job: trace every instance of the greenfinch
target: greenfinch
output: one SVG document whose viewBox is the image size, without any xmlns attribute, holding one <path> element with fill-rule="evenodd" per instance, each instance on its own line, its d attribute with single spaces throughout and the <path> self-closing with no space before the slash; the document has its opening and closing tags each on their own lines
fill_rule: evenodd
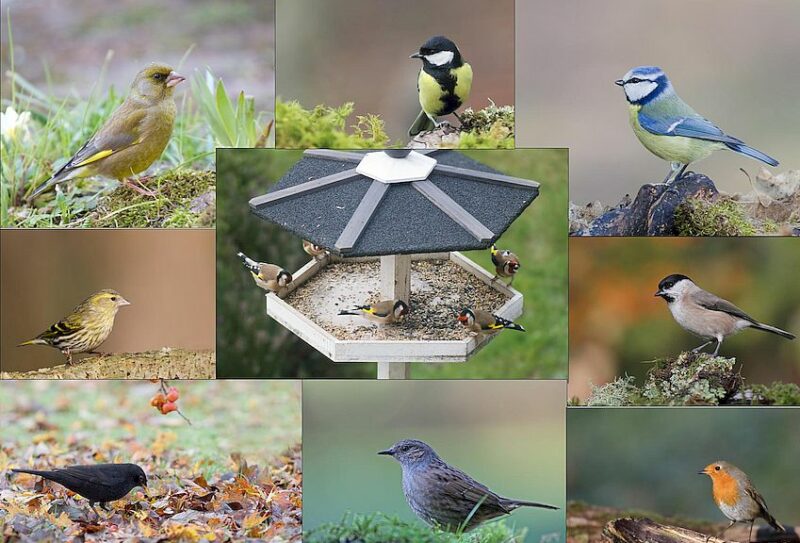
<svg viewBox="0 0 800 543">
<path fill-rule="evenodd" d="M 37 187 L 31 196 L 31 200 L 56 184 L 72 179 L 95 176 L 111 178 L 122 181 L 145 170 L 160 157 L 167 145 L 172 133 L 177 110 L 173 97 L 174 87 L 185 79 L 166 64 L 154 63 L 141 70 L 133 81 L 129 95 L 93 137 L 81 147 L 73 157 L 47 180 Z M 133 189 L 144 194 L 152 193 L 127 181 Z"/>
<path fill-rule="evenodd" d="M 113 328 L 115 317 L 119 308 L 131 304 L 115 290 L 103 289 L 84 300 L 66 317 L 53 325 L 33 339 L 21 343 L 17 346 L 36 345 L 46 345 L 59 349 L 67 358 L 67 365 L 72 364 L 72 355 L 77 353 L 92 352 L 107 339 Z"/>
</svg>

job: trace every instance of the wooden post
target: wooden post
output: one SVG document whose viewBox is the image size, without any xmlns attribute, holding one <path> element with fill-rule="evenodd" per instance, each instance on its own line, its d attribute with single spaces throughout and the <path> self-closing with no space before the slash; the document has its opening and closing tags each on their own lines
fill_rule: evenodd
<svg viewBox="0 0 800 543">
<path fill-rule="evenodd" d="M 381 299 L 399 299 L 409 304 L 410 285 L 411 259 L 410 255 L 389 255 L 380 258 L 381 294 Z M 378 362 L 377 379 L 408 379 L 410 375 L 410 363 L 398 362 Z"/>
</svg>

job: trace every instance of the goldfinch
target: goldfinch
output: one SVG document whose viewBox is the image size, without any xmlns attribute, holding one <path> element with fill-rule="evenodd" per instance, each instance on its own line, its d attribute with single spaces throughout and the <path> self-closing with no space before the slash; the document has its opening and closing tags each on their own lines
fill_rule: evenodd
<svg viewBox="0 0 800 543">
<path fill-rule="evenodd" d="M 520 267 L 519 259 L 514 253 L 508 250 L 498 250 L 495 245 L 492 245 L 491 250 L 491 258 L 495 268 L 496 274 L 493 281 L 501 277 L 510 277 L 511 279 L 509 285 L 513 284 L 514 277 Z"/>
<path fill-rule="evenodd" d="M 19 344 L 18 346 L 35 345 L 47 345 L 60 350 L 67 358 L 67 365 L 72 365 L 72 355 L 77 353 L 92 352 L 106 340 L 112 331 L 116 314 L 119 308 L 131 304 L 115 290 L 105 289 L 90 296 L 73 309 L 70 314 L 34 338 Z"/>
<path fill-rule="evenodd" d="M 340 311 L 338 315 L 358 315 L 378 324 L 390 324 L 399 320 L 409 312 L 410 308 L 403 300 L 384 300 L 371 305 L 358 306 L 352 309 Z"/>
<path fill-rule="evenodd" d="M 126 99 L 91 139 L 83 145 L 71 159 L 34 190 L 30 198 L 33 199 L 56 184 L 73 179 L 94 176 L 101 176 L 122 181 L 145 170 L 160 157 L 171 137 L 177 110 L 173 97 L 174 87 L 186 79 L 167 65 L 154 63 L 141 70 L 136 76 Z M 124 182 L 140 193 L 152 195 L 153 193 L 129 181 Z"/>
<path fill-rule="evenodd" d="M 504 329 L 510 329 L 525 332 L 525 330 L 522 326 L 511 321 L 481 310 L 475 310 L 468 308 L 463 308 L 458 315 L 457 319 L 461 324 L 475 335 L 481 337 L 484 335 L 492 335 Z"/>
<path fill-rule="evenodd" d="M 267 288 L 273 292 L 277 292 L 282 288 L 286 287 L 292 280 L 292 275 L 279 266 L 272 264 L 256 262 L 245 255 L 241 252 L 236 254 L 242 261 L 244 265 L 251 273 L 253 277 L 265 283 Z"/>
<path fill-rule="evenodd" d="M 327 251 L 324 247 L 314 244 L 306 239 L 302 241 L 304 251 L 310 256 L 319 259 L 325 255 Z"/>
<path fill-rule="evenodd" d="M 459 117 L 455 112 L 468 99 L 471 89 L 473 74 L 470 64 L 464 61 L 456 44 L 444 36 L 434 36 L 425 42 L 416 53 L 409 57 L 422 59 L 423 66 L 418 75 L 417 88 L 421 111 L 409 130 L 409 136 L 413 137 L 422 132 L 432 130 L 440 125 L 436 117 L 452 113 Z"/>
</svg>

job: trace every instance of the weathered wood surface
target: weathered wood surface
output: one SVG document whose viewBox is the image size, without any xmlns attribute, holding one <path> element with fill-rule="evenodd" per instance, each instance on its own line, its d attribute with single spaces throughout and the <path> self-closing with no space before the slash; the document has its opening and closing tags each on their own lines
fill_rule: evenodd
<svg viewBox="0 0 800 543">
<path fill-rule="evenodd" d="M 622 518 L 608 522 L 603 531 L 603 535 L 609 543 L 714 543 L 747 542 L 750 535 L 750 525 L 743 524 L 735 525 L 721 534 L 719 529 L 716 535 L 724 535 L 724 540 L 706 534 L 680 527 L 657 523 L 647 518 Z M 790 543 L 799 541 L 797 535 L 792 529 L 788 534 L 779 533 L 767 526 L 755 526 L 752 531 L 752 537 L 749 541 L 753 543 Z"/>
<path fill-rule="evenodd" d="M 0 377 L 5 380 L 26 379 L 153 379 L 157 378 L 174 379 L 216 379 L 216 360 L 214 351 L 193 351 L 166 348 L 161 350 L 138 353 L 128 353 L 96 355 L 78 359 L 77 355 L 73 365 L 62 365 L 23 372 L 1 372 Z"/>
</svg>

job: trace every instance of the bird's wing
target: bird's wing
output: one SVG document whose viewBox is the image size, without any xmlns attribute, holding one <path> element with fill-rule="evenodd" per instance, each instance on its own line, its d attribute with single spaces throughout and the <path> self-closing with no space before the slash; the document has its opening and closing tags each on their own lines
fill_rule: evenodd
<svg viewBox="0 0 800 543">
<path fill-rule="evenodd" d="M 68 335 L 81 329 L 82 325 L 79 319 L 75 318 L 70 318 L 74 316 L 70 314 L 70 316 L 52 325 L 38 336 L 39 339 L 50 340 Z"/>
<path fill-rule="evenodd" d="M 690 295 L 698 305 L 710 310 L 723 312 L 750 322 L 756 323 L 756 321 L 742 310 L 733 304 L 706 291 L 698 290 Z"/>
<path fill-rule="evenodd" d="M 53 471 L 62 481 L 69 484 L 82 483 L 90 483 L 94 485 L 98 485 L 112 487 L 119 484 L 125 480 L 125 476 L 117 470 L 112 469 L 106 470 L 102 469 L 98 469 L 98 466 L 72 466 Z M 59 483 L 60 481 L 54 478 Z"/>
<path fill-rule="evenodd" d="M 79 149 L 71 159 L 54 174 L 52 178 L 57 178 L 69 172 L 96 162 L 124 149 L 140 143 L 140 134 L 139 127 L 147 112 L 146 109 L 131 110 L 123 104 L 97 133 Z M 124 116 L 126 130 L 118 130 Z"/>
<path fill-rule="evenodd" d="M 482 510 L 496 511 L 500 513 L 508 512 L 506 508 L 501 504 L 501 499 L 493 492 L 484 485 L 476 481 L 460 470 L 449 465 L 446 473 L 447 475 L 441 483 L 441 490 L 444 495 L 451 498 L 456 501 L 466 500 L 468 503 L 476 504 L 480 501 Z"/>
<path fill-rule="evenodd" d="M 698 115 L 674 116 L 667 116 L 656 118 L 640 111 L 638 117 L 640 125 L 649 132 L 656 135 L 669 136 L 680 136 L 719 142 L 729 144 L 742 144 L 742 141 L 726 134 L 718 127 L 706 119 Z"/>
<path fill-rule="evenodd" d="M 392 313 L 393 309 L 394 302 L 392 301 L 387 302 L 382 302 L 375 304 L 371 306 L 366 306 L 362 307 L 362 310 L 381 318 L 388 316 Z"/>
</svg>

